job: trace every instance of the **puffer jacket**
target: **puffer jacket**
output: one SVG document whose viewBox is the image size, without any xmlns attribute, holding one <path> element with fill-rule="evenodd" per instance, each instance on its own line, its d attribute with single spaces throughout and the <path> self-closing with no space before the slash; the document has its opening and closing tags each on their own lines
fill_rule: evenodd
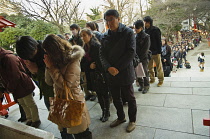
<svg viewBox="0 0 210 139">
<path fill-rule="evenodd" d="M 65 81 L 67 85 L 70 89 L 75 100 L 84 101 L 84 104 L 85 102 L 84 95 L 83 91 L 81 90 L 80 83 L 80 75 L 81 71 L 80 66 L 80 61 L 84 54 L 84 50 L 79 46 L 76 45 L 72 46 L 72 53 L 70 57 L 71 59 L 68 64 L 61 69 L 55 68 L 47 68 L 45 73 L 45 80 L 48 85 L 53 85 L 54 89 L 54 93 L 56 97 L 57 94 L 56 93 L 58 89 L 60 94 L 62 91 L 62 98 L 65 98 L 65 91 L 63 87 L 63 82 Z M 68 128 L 67 127 L 67 132 L 70 134 L 76 134 L 80 133 L 84 131 L 89 127 L 90 123 L 90 118 L 86 104 L 85 104 L 84 109 L 82 116 L 82 124 L 74 127 Z M 63 127 L 59 127 L 59 130 L 62 130 Z"/>
</svg>

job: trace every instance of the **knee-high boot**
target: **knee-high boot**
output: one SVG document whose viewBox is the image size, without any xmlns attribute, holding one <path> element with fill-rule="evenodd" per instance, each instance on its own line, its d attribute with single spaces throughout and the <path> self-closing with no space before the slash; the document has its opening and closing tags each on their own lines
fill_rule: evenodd
<svg viewBox="0 0 210 139">
<path fill-rule="evenodd" d="M 102 117 L 101 115 L 100 120 L 102 120 L 105 112 L 104 109 L 105 105 L 104 104 L 104 100 L 102 96 L 100 96 L 102 95 L 97 93 L 98 97 L 98 101 L 102 111 Z"/>
<path fill-rule="evenodd" d="M 105 99 L 104 97 L 104 107 L 105 105 L 104 109 L 104 113 L 103 117 L 102 122 L 105 122 L 109 119 L 110 115 L 110 102 L 108 94 Z"/>
</svg>

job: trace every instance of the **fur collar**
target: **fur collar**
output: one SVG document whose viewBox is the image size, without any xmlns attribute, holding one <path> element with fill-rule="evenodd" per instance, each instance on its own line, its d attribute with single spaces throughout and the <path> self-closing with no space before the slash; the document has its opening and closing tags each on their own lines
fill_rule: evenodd
<svg viewBox="0 0 210 139">
<path fill-rule="evenodd" d="M 80 59 L 84 56 L 85 52 L 83 48 L 81 46 L 77 45 L 73 45 L 72 47 L 72 51 L 70 57 L 71 60 L 79 60 L 77 59 L 82 60 Z"/>
</svg>

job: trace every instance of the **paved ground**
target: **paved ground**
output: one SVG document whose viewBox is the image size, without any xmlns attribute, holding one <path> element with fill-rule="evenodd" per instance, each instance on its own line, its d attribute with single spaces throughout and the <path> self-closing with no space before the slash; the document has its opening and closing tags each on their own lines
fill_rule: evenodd
<svg viewBox="0 0 210 139">
<path fill-rule="evenodd" d="M 193 50 L 188 53 L 187 58 L 190 61 L 192 68 L 188 69 L 183 68 L 178 70 L 176 73 L 172 73 L 170 77 L 166 78 L 162 87 L 156 87 L 157 81 L 153 84 L 152 84 L 148 94 L 143 94 L 137 91 L 138 88 L 134 85 L 135 89 L 135 94 L 138 106 L 137 121 L 137 127 L 132 133 L 126 133 L 125 129 L 127 125 L 128 121 L 126 122 L 115 128 L 110 128 L 109 125 L 112 121 L 116 119 L 116 112 L 112 103 L 111 106 L 111 118 L 103 124 L 99 119 L 101 112 L 99 105 L 96 100 L 93 102 L 87 101 L 88 108 L 91 116 L 91 122 L 90 129 L 93 134 L 93 139 L 166 139 L 210 139 L 210 132 L 209 127 L 205 127 L 202 122 L 203 118 L 207 118 L 210 116 L 209 112 L 210 104 L 210 64 L 209 60 L 210 54 L 210 48 L 208 47 L 206 42 L 205 42 Z M 35 99 L 39 109 L 39 113 L 42 123 L 39 129 L 41 129 L 54 133 L 56 138 L 61 138 L 56 125 L 47 120 L 48 112 L 42 100 L 39 100 L 39 92 L 37 88 Z M 205 72 L 200 72 L 198 67 L 197 56 L 199 52 L 204 52 L 206 56 Z M 18 107 L 15 105 L 10 108 L 8 119 L 17 122 L 17 120 L 20 116 Z M 125 112 L 127 113 L 127 106 L 124 106 Z M 128 118 L 126 114 L 127 120 Z"/>
</svg>

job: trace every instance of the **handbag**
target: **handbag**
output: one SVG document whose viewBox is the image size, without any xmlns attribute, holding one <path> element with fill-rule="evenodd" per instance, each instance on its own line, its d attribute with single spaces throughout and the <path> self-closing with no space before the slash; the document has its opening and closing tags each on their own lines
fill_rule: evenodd
<svg viewBox="0 0 210 139">
<path fill-rule="evenodd" d="M 146 77 L 145 74 L 142 63 L 140 62 L 135 69 L 136 75 L 138 78 L 142 77 Z"/>
<path fill-rule="evenodd" d="M 57 91 L 56 93 L 56 97 L 51 100 L 50 103 L 50 109 L 48 119 L 49 120 L 61 127 L 66 128 L 68 128 L 80 125 L 82 122 L 82 115 L 84 108 L 84 102 L 82 101 L 75 100 L 72 95 L 71 91 L 69 87 L 67 87 L 65 80 L 64 83 L 64 87 L 66 99 L 60 98 L 58 97 L 61 96 L 62 96 L 61 91 Z M 69 100 L 69 96 L 70 94 L 70 98 Z"/>
</svg>

